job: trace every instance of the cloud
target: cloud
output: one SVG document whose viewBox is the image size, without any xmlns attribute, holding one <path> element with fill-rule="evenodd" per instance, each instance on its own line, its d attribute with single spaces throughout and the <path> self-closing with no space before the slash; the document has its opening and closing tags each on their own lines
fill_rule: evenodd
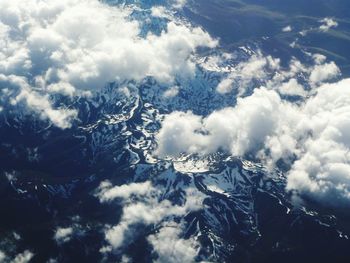
<svg viewBox="0 0 350 263">
<path fill-rule="evenodd" d="M 312 135 L 307 138 L 302 146 L 302 152 L 297 160 L 293 165 L 289 172 L 287 189 L 306 193 L 328 205 L 334 206 L 343 205 L 350 201 L 350 179 L 349 175 L 350 167 L 350 157 L 349 153 L 350 145 L 350 137 L 347 132 L 350 126 L 350 109 L 349 105 L 350 97 L 350 79 L 346 79 L 333 84 L 327 84 L 319 88 L 316 96 L 312 97 L 306 104 L 302 110 L 309 117 L 302 120 L 305 131 L 307 131 Z"/>
<path fill-rule="evenodd" d="M 188 212 L 200 209 L 202 206 L 201 201 L 202 203 L 202 198 L 192 198 L 192 196 L 187 195 L 187 199 L 185 204 L 183 206 L 173 205 L 170 201 L 166 200 L 159 202 L 156 200 L 151 200 L 147 202 L 140 202 L 133 204 L 128 205 L 123 208 L 123 215 L 120 223 L 106 231 L 106 239 L 114 249 L 117 249 L 124 245 L 125 241 L 131 239 L 135 235 L 134 232 L 133 226 L 140 224 L 148 225 L 160 223 L 165 218 L 171 216 L 182 216 L 188 213 Z"/>
<path fill-rule="evenodd" d="M 114 81 L 132 80 L 139 81 L 150 75 L 160 82 L 167 83 L 172 82 L 176 76 L 189 77 L 193 75 L 195 70 L 195 63 L 192 58 L 198 47 L 215 47 L 218 43 L 201 29 L 182 24 L 177 21 L 169 21 L 160 35 L 149 33 L 142 38 L 141 33 L 142 22 L 131 18 L 132 7 L 109 6 L 97 0 L 54 0 L 49 2 L 42 0 L 37 1 L 31 0 L 0 1 L 0 74 L 7 82 L 6 86 L 0 85 L 2 89 L 15 89 L 13 104 L 23 102 L 32 110 L 61 128 L 68 128 L 72 119 L 76 118 L 76 111 L 56 109 L 48 96 L 55 94 L 62 94 L 66 96 L 84 95 L 87 90 L 95 90 L 104 86 L 107 82 Z M 8 80 L 16 78 L 22 85 L 17 85 Z"/>
<path fill-rule="evenodd" d="M 174 112 L 166 116 L 162 124 L 162 128 L 157 135 L 156 138 L 159 144 L 156 154 L 163 156 L 168 155 L 175 156 L 181 153 L 200 153 L 205 154 L 217 151 L 221 149 L 240 156 L 250 152 L 256 152 L 264 144 L 266 137 L 276 131 L 276 128 L 282 116 L 276 114 L 290 109 L 284 104 L 276 92 L 262 88 L 255 90 L 252 96 L 238 99 L 236 107 L 232 108 L 230 107 L 214 112 L 205 118 L 197 116 L 190 112 L 185 113 L 179 112 Z"/>
<path fill-rule="evenodd" d="M 73 236 L 73 232 L 74 232 L 72 227 L 69 227 L 65 228 L 57 228 L 54 237 L 55 241 L 60 244 L 65 243 L 71 240 L 72 236 Z"/>
<path fill-rule="evenodd" d="M 301 84 L 300 85 L 296 79 L 292 78 L 287 82 L 283 83 L 282 85 L 278 87 L 279 92 L 284 95 L 297 96 L 306 96 L 307 92 L 305 91 L 303 86 Z"/>
<path fill-rule="evenodd" d="M 132 263 L 132 259 L 124 255 L 123 254 L 121 261 L 121 263 Z"/>
<path fill-rule="evenodd" d="M 164 98 L 171 98 L 177 96 L 179 92 L 179 88 L 178 86 L 175 86 L 171 87 L 164 92 L 163 95 Z"/>
<path fill-rule="evenodd" d="M 3 93 L 2 100 L 8 98 L 11 105 L 20 107 L 20 103 L 23 102 L 31 109 L 39 114 L 40 118 L 44 119 L 48 119 L 54 124 L 58 127 L 63 128 L 69 128 L 71 125 L 71 121 L 76 118 L 77 114 L 77 110 L 68 109 L 64 107 L 60 108 L 53 108 L 53 107 L 48 94 L 42 94 L 32 89 L 32 88 L 24 77 L 13 75 L 8 75 L 0 74 L 0 87 L 3 87 Z"/>
<path fill-rule="evenodd" d="M 277 90 L 281 95 L 298 96 L 307 96 L 311 90 L 325 83 L 331 82 L 337 79 L 341 76 L 341 72 L 337 65 L 333 62 L 326 62 L 326 57 L 320 54 L 314 54 L 306 53 L 312 60 L 311 64 L 305 65 L 295 58 L 292 58 L 289 64 L 288 68 L 277 67 L 273 74 L 267 75 L 267 78 L 259 80 L 260 85 L 265 86 L 269 89 Z"/>
<path fill-rule="evenodd" d="M 282 29 L 282 32 L 291 32 L 292 31 L 292 27 L 289 25 L 285 27 Z"/>
<path fill-rule="evenodd" d="M 208 140 L 209 140 L 208 136 L 203 135 L 199 132 L 203 126 L 201 117 L 195 115 L 191 112 L 174 112 L 166 116 L 162 123 L 162 127 L 156 137 L 158 143 L 158 147 L 156 153 L 157 155 L 162 156 L 168 155 L 173 156 L 185 151 L 191 153 L 209 151 L 209 149 L 205 149 L 209 146 Z"/>
<path fill-rule="evenodd" d="M 111 183 L 107 181 L 103 181 L 100 185 L 98 189 L 98 193 L 97 195 L 99 198 L 100 202 L 106 202 L 111 201 L 117 198 L 121 198 L 126 199 L 130 198 L 131 195 L 145 195 L 149 194 L 153 191 L 154 191 L 150 182 L 138 183 L 132 183 L 128 185 L 115 186 L 113 187 Z"/>
<path fill-rule="evenodd" d="M 155 262 L 170 263 L 181 262 L 186 263 L 195 262 L 195 258 L 197 255 L 197 249 L 200 245 L 192 239 L 185 239 L 181 238 L 181 234 L 182 226 L 176 223 L 173 223 L 163 227 L 155 234 L 148 237 L 148 241 L 152 244 L 154 251 L 157 253 L 158 257 Z"/>
<path fill-rule="evenodd" d="M 116 225 L 108 228 L 105 233 L 106 239 L 113 249 L 120 249 L 125 243 L 130 242 L 135 234 L 135 226 L 142 224 L 145 225 L 157 224 L 169 216 L 182 216 L 191 211 L 199 210 L 202 206 L 203 198 L 202 194 L 192 188 L 187 188 L 184 193 L 185 201 L 183 205 L 174 205 L 168 200 L 159 200 L 160 190 L 150 185 L 149 181 L 144 183 L 134 183 L 129 185 L 117 186 L 113 188 L 109 188 L 109 193 L 113 190 L 113 194 L 109 194 L 107 199 L 106 197 L 105 186 L 99 188 L 100 193 L 100 201 L 103 202 L 107 200 L 110 201 L 116 198 L 123 198 L 123 213 L 120 222 Z M 129 197 L 132 195 L 142 197 L 139 201 L 134 201 Z"/>
<path fill-rule="evenodd" d="M 322 31 L 325 32 L 327 32 L 329 29 L 334 28 L 338 26 L 338 24 L 334 19 L 330 18 L 325 18 L 319 21 L 319 22 L 323 24 L 318 28 Z"/>
<path fill-rule="evenodd" d="M 294 57 L 290 61 L 288 66 L 281 67 L 279 59 L 269 56 L 264 56 L 259 49 L 249 59 L 229 68 L 216 62 L 214 67 L 217 67 L 219 72 L 229 72 L 229 74 L 220 81 L 217 87 L 217 91 L 222 94 L 230 92 L 234 89 L 237 90 L 237 97 L 247 96 L 255 87 L 264 86 L 270 89 L 277 90 L 281 95 L 296 96 L 307 96 L 310 88 L 314 88 L 328 82 L 332 82 L 341 76 L 341 71 L 333 61 L 327 63 L 327 59 L 324 55 L 307 53 L 305 54 L 312 60 L 307 65 L 302 63 Z M 213 66 L 209 67 L 207 62 L 206 67 L 213 68 Z M 222 61 L 224 58 L 220 58 Z"/>
<path fill-rule="evenodd" d="M 312 84 L 318 84 L 322 82 L 324 82 L 328 80 L 331 80 L 340 75 L 340 70 L 337 65 L 333 62 L 332 62 L 324 64 L 318 65 L 315 66 L 310 75 L 309 79 Z"/>
<path fill-rule="evenodd" d="M 183 8 L 187 2 L 187 0 L 173 0 L 174 3 L 173 4 L 174 7 L 177 8 Z"/>
<path fill-rule="evenodd" d="M 244 93 L 247 85 L 254 80 L 263 80 L 267 77 L 269 72 L 275 70 L 279 69 L 279 60 L 275 59 L 270 56 L 265 57 L 259 52 L 251 56 L 248 61 L 245 61 L 238 64 L 228 76 L 219 83 L 217 87 L 217 91 L 222 94 L 229 93 L 233 88 L 236 81 L 239 93 L 240 94 Z"/>
<path fill-rule="evenodd" d="M 164 18 L 169 18 L 169 14 L 167 13 L 167 9 L 163 6 L 153 6 L 151 9 L 151 14 L 153 17 Z"/>
<path fill-rule="evenodd" d="M 11 262 L 12 263 L 29 263 L 31 259 L 32 259 L 34 255 L 31 251 L 27 250 L 24 251 L 24 252 L 17 255 Z"/>
<path fill-rule="evenodd" d="M 321 25 L 317 27 L 310 27 L 309 29 L 305 29 L 299 32 L 299 34 L 303 37 L 307 36 L 310 32 L 326 32 L 330 30 L 331 28 L 335 28 L 338 26 L 338 22 L 331 18 L 325 18 L 318 21 Z M 298 40 L 297 38 L 296 43 Z"/>
<path fill-rule="evenodd" d="M 349 179 L 350 163 L 349 155 L 350 145 L 350 138 L 347 133 L 350 126 L 350 79 L 346 79 L 333 83 L 321 83 L 339 74 L 338 69 L 334 63 L 323 64 L 308 68 L 293 62 L 295 72 L 303 72 L 310 75 L 311 90 L 306 93 L 305 89 L 293 78 L 274 89 L 273 88 L 279 81 L 274 80 L 270 88 L 262 87 L 254 90 L 252 95 L 238 99 L 235 107 L 228 107 L 214 112 L 206 117 L 196 115 L 191 112 L 174 112 L 165 116 L 160 130 L 156 136 L 158 147 L 155 154 L 161 157 L 168 156 L 175 157 L 182 153 L 190 153 L 209 154 L 222 150 L 237 156 L 243 156 L 248 159 L 259 160 L 274 168 L 280 159 L 291 166 L 286 176 L 288 180 L 287 189 L 313 198 L 333 206 L 346 203 L 350 200 L 350 183 Z M 295 95 L 306 96 L 303 102 L 297 103 L 282 99 L 280 93 L 286 95 Z M 292 75 L 284 75 L 282 81 Z"/>
<path fill-rule="evenodd" d="M 0 262 L 4 262 L 5 261 L 6 257 L 5 253 L 0 250 Z"/>
</svg>

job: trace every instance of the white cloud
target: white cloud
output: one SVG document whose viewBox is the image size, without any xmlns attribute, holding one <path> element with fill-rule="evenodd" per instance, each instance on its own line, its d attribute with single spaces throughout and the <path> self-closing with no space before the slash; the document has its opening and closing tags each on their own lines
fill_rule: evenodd
<svg viewBox="0 0 350 263">
<path fill-rule="evenodd" d="M 303 86 L 301 84 L 300 85 L 296 79 L 292 78 L 287 82 L 283 83 L 282 85 L 278 87 L 279 92 L 284 95 L 299 96 L 306 96 L 307 92 L 305 91 Z"/>
<path fill-rule="evenodd" d="M 317 95 L 311 98 L 306 104 L 303 110 L 308 117 L 303 120 L 304 129 L 312 134 L 305 142 L 302 148 L 302 152 L 289 173 L 287 189 L 292 190 L 296 190 L 310 195 L 323 201 L 332 206 L 342 205 L 350 201 L 350 157 L 349 153 L 350 145 L 350 136 L 347 134 L 350 127 L 350 78 L 337 83 L 324 85 L 318 89 Z"/>
<path fill-rule="evenodd" d="M 163 6 L 153 6 L 151 9 L 151 14 L 153 17 L 166 18 L 170 18 L 169 14 L 167 13 L 167 9 Z"/>
<path fill-rule="evenodd" d="M 325 56 L 321 54 L 313 54 L 312 56 L 316 64 L 321 64 L 325 62 L 326 60 L 326 56 Z"/>
<path fill-rule="evenodd" d="M 321 20 L 320 19 L 320 23 L 322 23 L 322 25 L 318 28 L 322 31 L 325 32 L 332 28 L 334 28 L 338 26 L 338 24 L 334 19 L 330 18 L 325 18 Z"/>
<path fill-rule="evenodd" d="M 275 132 L 279 121 L 285 117 L 275 114 L 287 110 L 287 105 L 282 102 L 278 94 L 274 91 L 270 91 L 265 88 L 254 90 L 253 96 L 238 99 L 236 107 L 232 108 L 226 108 L 222 110 L 214 112 L 205 119 L 190 112 L 184 113 L 178 112 L 174 112 L 166 116 L 162 124 L 162 128 L 156 137 L 159 145 L 156 153 L 161 156 L 168 155 L 174 156 L 183 152 L 190 153 L 210 153 L 219 150 L 220 148 L 230 152 L 235 155 L 243 155 L 249 152 L 256 152 L 264 143 L 267 136 Z"/>
<path fill-rule="evenodd" d="M 188 213 L 188 212 L 200 209 L 202 206 L 202 199 L 200 195 L 199 197 L 188 194 L 186 196 L 186 202 L 183 206 L 173 205 L 168 200 L 164 200 L 160 202 L 154 199 L 146 202 L 139 202 L 134 204 L 126 205 L 123 209 L 123 215 L 120 223 L 106 231 L 106 239 L 115 250 L 121 247 L 127 239 L 131 240 L 129 239 L 134 235 L 132 226 L 138 224 L 143 224 L 147 225 L 160 223 L 164 218 L 171 216 L 182 216 Z"/>
<path fill-rule="evenodd" d="M 279 69 L 280 65 L 279 64 L 279 60 L 275 59 L 270 56 L 264 57 L 259 51 L 258 53 L 250 57 L 248 61 L 245 61 L 238 64 L 228 76 L 228 77 L 224 79 L 218 84 L 217 89 L 218 93 L 224 94 L 230 92 L 233 88 L 233 84 L 237 81 L 237 86 L 239 90 L 239 94 L 243 94 L 247 86 L 251 81 L 256 80 L 263 80 L 267 77 L 269 72 Z"/>
<path fill-rule="evenodd" d="M 173 4 L 174 7 L 177 8 L 183 8 L 187 2 L 187 0 L 173 0 L 174 3 Z"/>
<path fill-rule="evenodd" d="M 291 32 L 292 31 L 292 27 L 289 25 L 285 27 L 282 29 L 282 32 Z"/>
<path fill-rule="evenodd" d="M 0 84 L 3 88 L 7 88 L 18 89 L 19 91 L 17 94 L 10 97 L 11 98 L 9 102 L 13 105 L 17 105 L 21 102 L 24 101 L 28 107 L 38 113 L 42 119 L 48 119 L 57 126 L 61 128 L 67 128 L 71 126 L 72 119 L 76 118 L 77 114 L 76 110 L 62 108 L 58 108 L 54 109 L 50 101 L 48 94 L 42 94 L 32 89 L 25 78 L 20 76 L 12 75 L 7 76 L 0 73 Z"/>
<path fill-rule="evenodd" d="M 181 225 L 174 223 L 163 227 L 155 234 L 148 237 L 148 241 L 152 244 L 154 251 L 157 253 L 158 257 L 155 262 L 162 263 L 174 263 L 179 262 L 188 263 L 195 262 L 195 258 L 197 255 L 197 249 L 200 245 L 192 239 L 185 239 L 181 238 Z"/>
<path fill-rule="evenodd" d="M 198 152 L 203 152 L 208 145 L 208 137 L 196 131 L 200 131 L 203 125 L 201 116 L 197 116 L 190 112 L 182 113 L 184 112 L 173 112 L 165 117 L 164 121 L 162 123 L 162 128 L 156 136 L 159 146 L 156 153 L 161 156 L 168 155 L 173 156 L 181 153 L 186 151 L 191 153 Z"/>
<path fill-rule="evenodd" d="M 12 263 L 26 263 L 31 262 L 29 261 L 33 258 L 34 254 L 31 251 L 27 250 L 24 251 L 24 252 L 17 255 L 11 262 Z"/>
<path fill-rule="evenodd" d="M 17 239 L 17 241 L 21 240 L 21 236 L 16 232 L 13 232 L 13 235 L 16 241 Z"/>
<path fill-rule="evenodd" d="M 350 126 L 350 78 L 331 84 L 321 84 L 318 88 L 314 88 L 310 96 L 305 98 L 305 102 L 300 104 L 282 100 L 276 91 L 263 88 L 256 89 L 251 96 L 238 99 L 236 107 L 230 107 L 214 112 L 205 118 L 190 113 L 174 112 L 166 116 L 162 123 L 162 127 L 156 137 L 158 144 L 156 154 L 160 156 L 176 156 L 181 153 L 193 153 L 206 154 L 215 152 L 222 149 L 236 156 L 258 159 L 270 166 L 274 166 L 278 160 L 282 159 L 292 165 L 288 175 L 288 184 L 287 189 L 311 196 L 320 201 L 328 200 L 330 205 L 337 206 L 336 199 L 338 203 L 350 201 L 350 154 L 350 137 L 348 133 Z M 282 89 L 282 93 L 292 86 L 293 94 L 305 95 L 302 88 L 296 81 L 291 80 Z"/>
<path fill-rule="evenodd" d="M 124 255 L 123 254 L 121 261 L 121 263 L 132 263 L 132 259 Z"/>
<path fill-rule="evenodd" d="M 333 62 L 326 62 L 326 57 L 320 54 L 314 54 L 306 53 L 313 61 L 313 65 L 304 65 L 298 60 L 294 58 L 290 61 L 288 68 L 276 68 L 273 74 L 268 75 L 266 79 L 259 79 L 261 85 L 265 86 L 270 89 L 278 90 L 282 94 L 287 95 L 291 95 L 306 96 L 308 92 L 305 91 L 311 88 L 315 88 L 325 83 L 331 82 L 338 78 L 341 74 L 341 72 L 337 65 Z M 300 80 L 303 85 L 300 84 L 299 81 Z"/>
<path fill-rule="evenodd" d="M 6 262 L 5 261 L 6 257 L 5 253 L 0 250 L 0 263 Z"/>
<path fill-rule="evenodd" d="M 54 0 L 49 2 L 42 0 L 14 0 L 0 2 L 0 74 L 6 78 L 16 78 L 21 79 L 22 84 L 19 88 L 21 94 L 15 98 L 15 102 L 24 101 L 29 108 L 39 113 L 42 118 L 47 118 L 61 128 L 67 128 L 71 119 L 76 118 L 76 112 L 55 109 L 47 95 L 57 93 L 72 96 L 85 90 L 102 88 L 108 81 L 134 80 L 138 81 L 148 76 L 152 76 L 160 82 L 172 82 L 175 76 L 190 76 L 194 75 L 195 65 L 192 57 L 198 46 L 213 47 L 218 44 L 205 32 L 199 28 L 195 28 L 172 21 L 168 22 L 166 29 L 160 35 L 148 34 L 144 38 L 140 36 L 142 22 L 130 19 L 131 10 L 127 7 L 108 6 L 100 1 L 94 0 Z"/>
<path fill-rule="evenodd" d="M 73 236 L 74 232 L 72 227 L 68 227 L 66 228 L 57 228 L 54 237 L 55 241 L 60 244 L 65 243 L 71 240 L 72 236 Z"/>
<path fill-rule="evenodd" d="M 331 80 L 340 75 L 340 70 L 338 67 L 334 62 L 330 62 L 325 64 L 317 65 L 315 67 L 312 71 L 309 79 L 312 84 L 318 84 L 326 81 Z"/>
<path fill-rule="evenodd" d="M 97 197 L 98 195 L 100 202 L 106 202 L 111 201 L 117 198 L 122 198 L 126 199 L 130 198 L 131 195 L 145 195 L 149 194 L 153 191 L 154 191 L 150 182 L 138 183 L 132 183 L 128 185 L 115 186 L 113 187 L 111 183 L 107 181 L 105 181 L 100 184 L 98 191 Z"/>
<path fill-rule="evenodd" d="M 229 93 L 233 88 L 234 81 L 234 77 L 230 77 L 232 76 L 229 77 L 224 79 L 219 83 L 217 87 L 217 91 L 222 94 Z"/>
<path fill-rule="evenodd" d="M 168 89 L 163 93 L 163 97 L 166 98 L 171 98 L 177 96 L 179 92 L 179 88 L 178 86 L 174 86 Z"/>
<path fill-rule="evenodd" d="M 106 193 L 104 189 L 110 187 L 110 185 L 104 185 L 98 189 L 102 193 L 97 195 L 102 197 L 101 202 L 108 200 L 110 201 L 116 198 L 122 198 L 124 203 L 123 213 L 119 224 L 111 227 L 106 230 L 106 239 L 113 249 L 119 249 L 127 242 L 131 241 L 133 236 L 135 235 L 133 226 L 140 224 L 148 225 L 160 223 L 165 218 L 171 216 L 182 216 L 191 211 L 194 211 L 202 208 L 203 197 L 201 193 L 194 189 L 190 188 L 185 189 L 185 196 L 186 202 L 182 205 L 173 205 L 170 201 L 166 200 L 158 201 L 160 190 L 152 186 L 147 182 L 143 183 L 126 185 L 112 188 L 114 192 L 106 197 Z M 134 201 L 129 197 L 132 195 L 142 197 L 139 201 Z"/>
</svg>

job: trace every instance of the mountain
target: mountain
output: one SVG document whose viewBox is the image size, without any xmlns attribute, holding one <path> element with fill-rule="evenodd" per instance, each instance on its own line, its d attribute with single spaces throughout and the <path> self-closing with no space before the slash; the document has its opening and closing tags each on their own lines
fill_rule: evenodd
<svg viewBox="0 0 350 263">
<path fill-rule="evenodd" d="M 282 57 L 282 63 L 294 57 L 307 64 L 309 57 L 303 51 L 312 46 L 308 39 L 297 51 L 289 46 L 285 36 L 280 35 L 282 26 L 315 26 L 318 18 L 310 17 L 328 15 L 328 2 L 324 0 L 312 14 L 300 14 L 299 10 L 312 3 L 299 1 L 293 2 L 289 8 L 277 1 L 212 1 L 192 1 L 175 15 L 203 28 L 223 41 L 223 47 L 201 50 L 192 58 L 196 65 L 194 78 L 177 77 L 171 87 L 150 76 L 140 81 L 113 81 L 88 96 L 69 98 L 54 94 L 51 99 L 58 105 L 66 104 L 78 111 L 78 116 L 71 128 L 61 129 L 23 109 L 11 105 L 0 113 L 0 206 L 3 212 L 0 218 L 0 252 L 5 250 L 8 258 L 15 258 L 19 251 L 33 250 L 32 262 L 273 262 L 347 262 L 350 257 L 348 234 L 350 230 L 347 211 L 340 213 L 310 200 L 300 201 L 291 193 L 286 191 L 287 178 L 283 165 L 272 168 L 253 158 L 234 156 L 222 150 L 204 156 L 196 153 L 164 158 L 154 155 L 158 143 L 155 139 L 165 115 L 175 111 L 190 112 L 206 117 L 211 113 L 236 104 L 240 96 L 238 88 L 223 94 L 216 91 L 219 83 L 242 63 L 261 54 Z M 140 19 L 149 18 L 148 7 L 164 3 L 159 1 L 109 1 L 110 5 L 133 4 L 140 6 L 132 15 Z M 266 77 L 249 81 L 243 95 L 252 94 L 255 88 L 268 83 L 276 70 L 266 69 Z M 347 20 L 342 1 L 332 1 L 331 15 Z M 341 47 L 348 42 L 347 29 L 341 34 L 335 30 L 328 33 Z M 153 18 L 153 23 L 143 31 L 144 36 L 149 32 L 162 33 L 163 23 Z M 338 49 L 334 57 L 342 57 L 344 69 L 348 67 L 349 58 L 346 49 Z M 322 45 L 322 37 L 316 32 L 310 39 Z M 120 236 L 114 237 L 114 230 L 122 228 L 123 243 Z M 173 234 L 163 239 L 164 230 Z M 297 33 L 288 33 L 288 38 L 294 38 Z M 298 79 L 305 80 L 306 76 L 299 74 Z M 188 260 L 187 254 L 194 255 L 194 259 Z M 172 248 L 168 255 L 167 246 Z"/>
</svg>

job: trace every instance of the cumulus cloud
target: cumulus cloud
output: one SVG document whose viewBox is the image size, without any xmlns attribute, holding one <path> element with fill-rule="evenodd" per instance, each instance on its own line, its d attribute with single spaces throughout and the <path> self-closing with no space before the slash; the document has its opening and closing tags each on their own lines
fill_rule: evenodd
<svg viewBox="0 0 350 263">
<path fill-rule="evenodd" d="M 68 227 L 66 228 L 57 228 L 54 237 L 55 241 L 60 244 L 65 243 L 71 240 L 72 236 L 73 236 L 74 232 L 72 227 Z"/>
<path fill-rule="evenodd" d="M 6 257 L 5 253 L 0 250 L 0 262 L 4 262 L 5 261 Z"/>
<path fill-rule="evenodd" d="M 292 31 L 292 27 L 289 25 L 285 27 L 282 29 L 282 32 L 291 32 Z"/>
<path fill-rule="evenodd" d="M 328 63 L 320 65 L 316 65 L 316 66 L 312 71 L 309 79 L 312 84 L 318 84 L 322 82 L 324 82 L 328 80 L 331 80 L 340 75 L 340 70 L 337 65 L 333 62 L 329 62 L 331 63 Z"/>
<path fill-rule="evenodd" d="M 138 81 L 150 76 L 161 82 L 172 82 L 176 76 L 190 76 L 194 74 L 195 66 L 192 56 L 199 46 L 215 47 L 218 43 L 200 28 L 195 28 L 172 21 L 168 22 L 164 31 L 159 35 L 148 33 L 145 37 L 141 37 L 141 28 L 142 22 L 130 18 L 131 9 L 127 7 L 109 6 L 97 0 L 56 0 L 52 1 L 14 0 L 0 2 L 0 74 L 10 87 L 1 85 L 2 89 L 11 87 L 11 82 L 5 79 L 14 78 L 20 79 L 21 85 L 14 85 L 18 90 L 12 103 L 25 102 L 29 108 L 39 113 L 42 118 L 47 118 L 60 128 L 67 128 L 71 119 L 76 118 L 76 112 L 68 110 L 54 109 L 53 103 L 49 100 L 49 95 L 58 93 L 67 96 L 72 96 L 76 94 L 84 94 L 84 90 L 91 90 L 100 88 L 110 81 L 134 80 Z"/>
<path fill-rule="evenodd" d="M 303 86 L 300 84 L 298 82 L 294 77 L 287 82 L 284 83 L 278 87 L 279 92 L 284 95 L 297 96 L 306 96 L 307 92 L 305 91 Z"/>
<path fill-rule="evenodd" d="M 320 199 L 328 204 L 334 206 L 341 205 L 350 201 L 350 158 L 349 160 L 350 139 L 348 132 L 350 125 L 350 109 L 349 105 L 350 97 L 350 79 L 346 79 L 333 84 L 327 84 L 319 88 L 317 95 L 311 98 L 306 104 L 303 109 L 304 113 L 309 117 L 302 120 L 305 130 L 311 134 L 307 139 L 302 147 L 302 153 L 292 167 L 289 173 L 287 189 L 305 192 L 316 198 Z"/>
<path fill-rule="evenodd" d="M 131 195 L 145 195 L 149 194 L 153 191 L 154 191 L 150 182 L 138 183 L 132 183 L 128 185 L 114 186 L 109 182 L 105 181 L 100 184 L 98 191 L 97 197 L 98 196 L 100 201 L 102 202 L 106 202 L 111 201 L 117 198 L 121 198 L 126 199 L 130 198 Z"/>
<path fill-rule="evenodd" d="M 181 225 L 174 223 L 163 227 L 155 234 L 148 237 L 148 241 L 152 244 L 154 251 L 157 253 L 158 257 L 155 262 L 168 263 L 182 262 L 185 263 L 195 262 L 195 258 L 197 255 L 197 249 L 200 245 L 192 239 L 185 239 L 181 238 Z"/>
<path fill-rule="evenodd" d="M 333 62 L 327 62 L 326 57 L 320 54 L 314 54 L 306 53 L 312 60 L 311 64 L 305 65 L 295 58 L 292 58 L 287 68 L 277 68 L 272 74 L 268 75 L 266 79 L 260 79 L 260 85 L 265 86 L 269 89 L 277 90 L 282 95 L 305 97 L 316 88 L 322 84 L 331 82 L 337 80 L 341 76 L 341 72 L 337 65 Z"/>
<path fill-rule="evenodd" d="M 162 123 L 162 127 L 156 137 L 159 145 L 156 154 L 160 156 L 168 155 L 172 156 L 185 152 L 193 153 L 198 152 L 208 151 L 211 149 L 206 149 L 209 145 L 208 141 L 209 137 L 204 134 L 200 133 L 203 125 L 201 117 L 195 115 L 191 112 L 173 112 L 165 117 Z"/>
<path fill-rule="evenodd" d="M 322 23 L 322 25 L 318 28 L 322 31 L 325 32 L 332 28 L 334 28 L 338 26 L 338 21 L 337 23 L 334 19 L 330 18 L 325 18 L 321 20 L 320 19 L 320 23 Z"/>
<path fill-rule="evenodd" d="M 24 252 L 17 255 L 11 262 L 12 263 L 26 263 L 31 262 L 29 261 L 33 258 L 34 254 L 31 251 L 27 250 L 24 251 Z"/>
<path fill-rule="evenodd" d="M 299 33 L 303 38 L 311 32 L 326 32 L 330 30 L 331 28 L 335 28 L 338 26 L 338 22 L 331 18 L 325 17 L 327 18 L 322 19 L 318 21 L 322 25 L 315 27 L 311 27 L 307 29 L 305 29 L 299 32 Z M 299 40 L 297 39 L 295 42 L 296 42 Z"/>
<path fill-rule="evenodd" d="M 167 9 L 163 6 L 155 6 L 151 8 L 151 15 L 154 17 L 165 18 L 169 18 L 169 14 L 167 13 Z"/>
<path fill-rule="evenodd" d="M 164 92 L 163 95 L 164 98 L 171 98 L 177 96 L 179 92 L 179 87 L 177 86 L 173 86 L 175 87 L 171 87 Z"/>
<path fill-rule="evenodd" d="M 235 82 L 238 89 L 240 95 L 245 92 L 246 87 L 251 81 L 256 80 L 262 80 L 266 78 L 269 72 L 279 69 L 279 60 L 275 59 L 270 56 L 265 57 L 259 52 L 248 59 L 250 60 L 239 63 L 228 76 L 219 83 L 217 87 L 217 91 L 222 94 L 229 93 L 234 87 Z"/>
<path fill-rule="evenodd" d="M 327 57 L 321 54 L 312 54 L 312 56 L 314 60 L 317 65 L 322 64 L 326 61 L 327 58 L 325 58 Z"/>
<path fill-rule="evenodd" d="M 132 263 L 132 259 L 127 256 L 123 255 L 121 261 L 121 263 Z"/>
<path fill-rule="evenodd" d="M 77 111 L 72 109 L 62 108 L 53 108 L 53 107 L 48 94 L 43 95 L 36 91 L 32 89 L 25 78 L 14 75 L 7 76 L 0 73 L 0 85 L 6 89 L 3 93 L 4 97 L 8 96 L 11 98 L 9 102 L 11 105 L 18 106 L 21 102 L 25 102 L 28 107 L 38 113 L 42 119 L 48 119 L 57 126 L 61 128 L 67 128 L 71 126 L 71 122 L 77 115 Z M 12 96 L 11 88 L 17 88 L 20 90 L 16 95 Z"/>
<path fill-rule="evenodd" d="M 183 205 L 174 205 L 168 200 L 159 200 L 160 191 L 146 182 L 144 183 L 134 183 L 129 185 L 117 186 L 108 189 L 109 193 L 113 194 L 106 194 L 104 185 L 98 189 L 103 192 L 99 194 L 101 203 L 107 200 L 111 201 L 116 198 L 123 198 L 123 213 L 119 224 L 111 227 L 107 229 L 105 235 L 108 242 L 113 249 L 120 249 L 125 243 L 130 241 L 135 234 L 135 230 L 134 227 L 141 224 L 146 225 L 157 224 L 169 216 L 182 216 L 190 212 L 202 208 L 203 196 L 194 189 L 190 188 L 185 189 L 185 201 Z M 129 198 L 132 195 L 142 197 L 139 201 L 135 201 Z"/>
<path fill-rule="evenodd" d="M 248 97 L 238 99 L 236 107 L 233 108 L 229 107 L 219 111 L 214 112 L 206 118 L 195 115 L 191 112 L 174 112 L 166 116 L 162 124 L 162 128 L 156 136 L 159 146 L 156 153 L 161 156 L 168 155 L 176 156 L 181 153 L 208 153 L 215 152 L 221 149 L 231 152 L 232 154 L 241 156 L 249 152 L 257 152 L 264 143 L 267 136 L 275 132 L 279 122 L 284 115 L 275 114 L 289 110 L 287 104 L 283 103 L 278 94 L 274 91 L 263 88 L 254 91 L 253 95 Z"/>
<path fill-rule="evenodd" d="M 222 94 L 227 93 L 234 89 L 238 90 L 237 97 L 247 96 L 253 89 L 260 86 L 264 86 L 269 89 L 276 90 L 282 95 L 306 97 L 310 89 L 318 87 L 324 83 L 328 83 L 337 80 L 341 76 L 341 72 L 337 65 L 333 62 L 327 62 L 327 59 L 324 55 L 318 54 L 305 53 L 313 60 L 307 65 L 303 64 L 297 59 L 293 57 L 287 66 L 281 67 L 279 58 L 274 58 L 270 56 L 265 56 L 259 50 L 246 61 L 241 62 L 227 71 L 231 72 L 224 78 L 221 81 L 217 87 L 217 91 Z M 227 68 L 221 67 L 216 62 L 216 65 L 221 71 L 226 72 Z"/>
<path fill-rule="evenodd" d="M 177 8 L 183 8 L 187 2 L 187 0 L 173 0 L 174 3 L 173 4 L 174 7 Z"/>
<path fill-rule="evenodd" d="M 214 112 L 206 117 L 198 116 L 190 112 L 176 112 L 166 115 L 162 123 L 162 127 L 156 137 L 158 147 L 155 153 L 159 156 L 176 156 L 182 153 L 195 153 L 206 154 L 223 150 L 237 156 L 243 156 L 250 159 L 257 159 L 264 162 L 269 166 L 275 166 L 278 161 L 282 160 L 290 166 L 287 189 L 311 196 L 319 200 L 329 200 L 330 205 L 337 205 L 336 200 L 347 202 L 350 200 L 349 162 L 350 138 L 347 132 L 350 126 L 350 79 L 346 79 L 330 84 L 320 84 L 313 89 L 304 102 L 298 104 L 282 99 L 279 94 L 305 96 L 304 88 L 293 78 L 275 90 L 262 87 L 255 90 L 252 95 L 244 98 L 239 98 L 235 107 L 230 107 Z M 320 69 L 317 65 L 313 68 L 305 71 L 311 73 L 310 81 L 321 82 L 330 77 L 326 74 L 319 78 L 317 73 Z M 331 63 L 320 66 L 327 72 L 338 72 L 337 67 Z"/>
</svg>

